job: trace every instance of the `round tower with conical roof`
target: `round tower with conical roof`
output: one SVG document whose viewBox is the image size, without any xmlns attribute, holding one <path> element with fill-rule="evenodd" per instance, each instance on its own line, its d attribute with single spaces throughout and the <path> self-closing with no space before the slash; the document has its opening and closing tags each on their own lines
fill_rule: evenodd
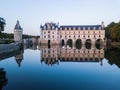
<svg viewBox="0 0 120 90">
<path fill-rule="evenodd" d="M 19 21 L 17 19 L 17 22 L 14 29 L 14 41 L 17 42 L 22 42 L 22 38 L 23 30 L 20 25 Z"/>
</svg>

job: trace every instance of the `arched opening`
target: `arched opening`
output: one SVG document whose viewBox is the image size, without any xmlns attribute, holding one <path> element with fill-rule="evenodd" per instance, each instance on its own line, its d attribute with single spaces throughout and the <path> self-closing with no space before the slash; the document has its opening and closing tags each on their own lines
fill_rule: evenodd
<svg viewBox="0 0 120 90">
<path fill-rule="evenodd" d="M 91 49 L 92 43 L 91 39 L 87 39 L 85 43 L 85 47 L 88 49 Z"/>
<path fill-rule="evenodd" d="M 95 42 L 95 47 L 98 49 L 102 49 L 103 42 L 102 39 L 97 39 Z"/>
<path fill-rule="evenodd" d="M 82 45 L 82 43 L 81 39 L 77 39 L 75 45 L 77 49 L 81 49 Z"/>
<path fill-rule="evenodd" d="M 50 48 L 50 40 L 48 40 L 48 48 Z"/>
<path fill-rule="evenodd" d="M 63 39 L 62 38 L 61 45 L 64 46 L 65 44 L 65 43 Z"/>
<path fill-rule="evenodd" d="M 68 39 L 67 42 L 67 47 L 70 48 L 68 47 L 72 48 L 73 47 L 73 43 L 72 39 Z"/>
</svg>

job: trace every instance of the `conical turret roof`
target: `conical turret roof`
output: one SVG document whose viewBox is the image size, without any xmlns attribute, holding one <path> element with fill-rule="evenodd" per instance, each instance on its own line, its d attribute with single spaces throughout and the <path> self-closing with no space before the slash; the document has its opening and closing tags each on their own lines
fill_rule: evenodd
<svg viewBox="0 0 120 90">
<path fill-rule="evenodd" d="M 18 19 L 14 29 L 16 29 L 23 30 L 20 25 Z"/>
</svg>

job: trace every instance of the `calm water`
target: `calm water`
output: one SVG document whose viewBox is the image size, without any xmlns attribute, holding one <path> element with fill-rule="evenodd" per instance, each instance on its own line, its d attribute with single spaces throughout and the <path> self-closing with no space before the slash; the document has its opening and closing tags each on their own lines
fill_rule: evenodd
<svg viewBox="0 0 120 90">
<path fill-rule="evenodd" d="M 0 57 L 0 90 L 120 90 L 120 51 L 118 50 L 104 50 L 104 48 L 100 49 L 96 49 L 95 47 L 90 48 L 92 49 L 87 49 L 83 47 L 81 48 L 83 49 L 74 49 L 76 48 L 69 49 L 57 47 L 52 47 L 49 49 L 46 47 L 39 47 L 34 46 L 32 47 L 27 48 L 23 51 L 19 51 L 3 56 L 2 54 Z"/>
</svg>

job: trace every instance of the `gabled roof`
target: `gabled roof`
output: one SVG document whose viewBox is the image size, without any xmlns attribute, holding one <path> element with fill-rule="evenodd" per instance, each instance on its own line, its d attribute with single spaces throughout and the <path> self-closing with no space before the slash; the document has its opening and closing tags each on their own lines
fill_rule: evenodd
<svg viewBox="0 0 120 90">
<path fill-rule="evenodd" d="M 58 28 L 58 25 L 55 23 L 50 22 L 52 23 L 47 22 L 49 23 L 45 23 L 42 27 L 42 24 L 40 27 L 43 31 L 43 29 L 50 30 Z"/>
</svg>

